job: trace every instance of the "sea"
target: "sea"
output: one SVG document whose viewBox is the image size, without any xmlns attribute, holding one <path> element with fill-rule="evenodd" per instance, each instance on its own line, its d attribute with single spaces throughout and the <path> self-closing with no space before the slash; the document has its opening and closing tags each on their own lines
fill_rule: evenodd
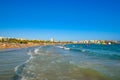
<svg viewBox="0 0 120 80">
<path fill-rule="evenodd" d="M 112 45 L 106 44 L 107 45 L 99 44 L 62 44 L 60 45 L 51 45 L 32 47 L 28 48 L 14 49 L 10 49 L 0 50 L 0 80 L 120 80 L 120 44 L 110 44 Z"/>
</svg>

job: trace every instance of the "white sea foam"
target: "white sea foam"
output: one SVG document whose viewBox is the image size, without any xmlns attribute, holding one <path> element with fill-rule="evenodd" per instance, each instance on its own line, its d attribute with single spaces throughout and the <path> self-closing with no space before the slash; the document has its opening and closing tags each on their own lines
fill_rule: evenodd
<svg viewBox="0 0 120 80">
<path fill-rule="evenodd" d="M 87 50 L 82 50 L 82 52 L 85 52 Z"/>
<path fill-rule="evenodd" d="M 14 68 L 15 72 L 17 72 L 19 65 Z"/>
<path fill-rule="evenodd" d="M 23 76 L 21 79 L 22 80 L 27 80 L 27 78 Z"/>
<path fill-rule="evenodd" d="M 56 46 L 59 48 L 64 48 L 64 46 Z"/>
<path fill-rule="evenodd" d="M 64 46 L 56 46 L 62 49 L 69 50 L 71 49 Z"/>
<path fill-rule="evenodd" d="M 64 47 L 65 50 L 70 50 L 70 48 Z"/>
<path fill-rule="evenodd" d="M 38 48 L 33 51 L 35 52 L 33 53 L 38 54 L 39 50 L 39 48 Z"/>
</svg>

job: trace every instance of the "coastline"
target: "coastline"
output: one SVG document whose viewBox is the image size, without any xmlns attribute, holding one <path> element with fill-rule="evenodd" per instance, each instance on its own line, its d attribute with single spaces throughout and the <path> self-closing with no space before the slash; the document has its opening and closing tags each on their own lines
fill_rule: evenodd
<svg viewBox="0 0 120 80">
<path fill-rule="evenodd" d="M 60 48 L 57 48 L 58 47 L 54 48 L 54 46 L 52 47 L 52 46 L 48 46 L 43 48 L 43 49 L 41 47 L 39 48 L 39 45 L 38 46 L 30 46 L 30 47 L 27 47 L 25 48 L 23 47 L 23 48 L 13 48 L 12 49 L 10 48 L 7 50 L 7 52 L 2 52 L 6 54 L 1 54 L 1 56 L 5 57 L 5 58 L 1 58 L 2 63 L 1 64 L 2 64 L 2 66 L 9 66 L 6 68 L 6 67 L 1 67 L 1 70 L 4 70 L 4 72 L 8 71 L 8 73 L 7 74 L 6 73 L 1 72 L 2 75 L 0 75 L 0 78 L 2 78 L 2 80 L 8 80 L 11 79 L 11 80 L 20 80 L 20 79 L 24 79 L 24 77 L 21 78 L 21 75 L 25 74 L 26 76 L 25 78 L 28 77 L 28 75 L 31 75 L 33 71 L 36 73 L 39 73 L 39 71 L 44 69 L 48 69 L 44 72 L 39 74 L 45 74 L 46 72 L 49 72 L 49 70 L 53 69 L 53 68 L 56 69 L 54 73 L 57 73 L 56 70 L 58 70 L 59 71 L 59 68 L 61 68 L 60 71 L 61 73 L 65 73 L 61 71 L 61 69 L 64 69 L 64 71 L 67 70 L 68 68 L 70 68 L 70 70 L 72 70 L 73 74 L 70 74 L 70 76 L 73 76 L 74 78 L 76 78 L 76 76 L 80 76 L 76 74 L 76 72 L 80 72 L 80 74 L 82 74 L 83 75 L 86 76 L 86 77 L 83 78 L 86 79 L 86 77 L 89 77 L 90 79 L 98 78 L 98 80 L 103 79 L 103 80 L 111 80 L 115 78 L 116 80 L 119 80 L 118 74 L 119 75 L 119 66 L 118 67 L 116 67 L 116 69 L 114 69 L 114 70 L 117 70 L 117 72 L 115 71 L 115 72 L 111 72 L 112 73 L 108 72 L 107 71 L 104 73 L 104 72 L 102 73 L 102 70 L 107 70 L 108 68 L 111 68 L 111 70 L 113 70 L 112 67 L 115 67 L 115 66 L 113 66 L 114 65 L 118 63 L 114 63 L 114 61 L 112 62 L 111 58 L 110 60 L 108 58 L 106 62 L 106 59 L 104 59 L 105 56 L 97 58 L 97 55 L 96 58 L 92 58 L 95 57 L 94 54 L 91 53 L 92 56 L 86 55 L 87 53 L 89 53 L 89 52 L 83 52 L 83 53 L 86 53 L 86 54 L 82 54 L 82 52 L 81 51 L 75 51 L 73 50 L 73 51 L 66 51 L 66 50 Z M 39 52 L 39 49 L 40 49 L 40 51 L 43 51 L 42 53 L 44 54 L 48 54 L 48 55 L 42 55 L 40 54 L 40 55 L 37 54 L 41 53 L 41 52 Z M 31 71 L 31 69 L 29 70 L 29 67 L 34 67 L 34 70 L 32 71 L 32 72 L 30 72 Z M 79 64 L 81 65 L 81 68 L 78 67 L 72 66 L 72 64 L 76 65 L 76 66 L 79 66 Z M 39 77 L 39 76 L 35 75 L 35 77 L 34 80 L 36 80 L 37 79 L 36 76 L 40 79 L 41 79 L 41 77 Z M 51 66 L 51 68 L 46 67 L 46 64 L 48 65 L 47 63 L 49 63 L 49 65 Z M 109 63 L 111 61 L 112 64 L 112 67 L 109 66 Z M 43 63 L 43 61 L 46 62 L 45 64 L 41 65 Z M 99 66 L 99 63 L 102 64 L 100 67 L 98 67 Z M 114 74 L 115 73 L 115 75 L 112 77 L 111 74 Z M 46 75 L 45 77 L 49 77 L 49 75 Z M 33 59 L 34 56 L 34 60 L 30 61 L 31 59 Z M 52 45 L 52 44 L 46 44 L 46 45 Z M 58 58 L 55 58 L 54 56 L 57 56 Z M 103 60 L 105 60 L 105 64 L 104 64 Z M 30 73 L 26 73 L 26 71 L 30 72 Z M 29 79 L 26 79 L 26 80 L 29 80 L 31 77 L 29 77 Z M 78 46 L 79 49 L 81 45 Z M 15 50 L 15 51 L 10 51 L 10 50 Z M 59 53 L 64 53 L 64 54 L 59 54 Z M 49 59 L 46 59 L 47 57 L 49 57 Z M 65 65 L 63 59 L 65 60 Z M 10 67 L 9 71 L 8 71 L 8 68 Z M 106 68 L 103 67 L 103 66 L 106 66 Z M 74 70 L 76 67 L 77 71 L 76 70 Z M 70 56 L 74 54 L 74 56 Z M 90 58 L 86 58 L 86 56 Z M 82 63 L 78 61 L 82 61 Z M 94 72 L 94 68 L 96 68 Z M 56 76 L 53 74 L 52 76 Z M 88 48 L 87 46 L 84 47 Z M 96 45 L 93 45 L 97 47 Z M 80 54 L 77 54 L 77 53 L 80 53 Z M 95 63 L 92 62 L 95 61 Z M 2 64 L 4 62 L 5 64 Z M 26 63 L 29 63 L 26 65 Z M 63 63 L 63 65 L 60 64 Z M 9 64 L 12 64 L 12 65 L 9 65 Z M 85 68 L 82 68 L 84 66 Z M 101 70 L 98 69 L 100 68 Z M 104 46 L 106 48 L 106 46 Z M 109 47 L 108 45 L 107 47 Z M 6 51 L 6 49 L 4 51 Z M 43 50 L 45 50 L 44 52 Z M 31 53 L 29 54 L 29 52 Z M 70 53 L 68 54 L 68 52 Z M 32 55 L 33 53 L 34 55 Z M 49 54 L 51 54 L 50 56 Z M 52 55 L 54 55 L 53 57 Z M 8 61 L 7 59 L 9 59 Z M 54 61 L 56 62 L 54 63 Z M 57 63 L 56 61 L 58 61 Z M 83 64 L 84 62 L 85 64 Z M 90 64 L 88 64 L 89 62 Z M 40 68 L 39 66 L 41 66 Z M 72 68 L 74 68 L 73 70 Z M 88 68 L 90 68 L 89 70 Z M 11 69 L 12 71 L 10 71 Z M 66 73 L 68 73 L 67 71 Z M 75 74 L 75 76 L 73 74 Z M 43 45 L 44 46 L 45 44 Z M 72 45 L 75 46 L 75 45 Z M 89 48 L 92 49 L 89 47 Z M 99 53 L 96 53 L 99 54 Z M 78 60 L 75 60 L 78 59 Z M 16 61 L 16 62 L 13 62 Z M 67 62 L 67 65 L 66 62 Z M 37 65 L 34 65 L 37 64 Z M 112 79 L 109 79 L 112 78 Z M 76 63 L 77 62 L 77 64 Z M 93 67 L 94 66 L 94 68 Z M 24 70 L 23 69 L 24 68 Z M 100 73 L 99 72 L 100 71 Z M 34 77 L 34 75 L 33 76 Z"/>
<path fill-rule="evenodd" d="M 14 47 L 8 46 L 10 47 L 5 48 L 7 47 L 0 49 L 0 51 L 1 55 L 0 53 L 1 60 L 0 58 L 1 62 L 2 60 L 0 68 L 2 71 L 0 71 L 1 75 L 0 73 L 0 79 L 5 80 L 10 80 L 8 79 L 13 80 L 15 80 L 13 78 L 16 73 L 15 70 L 16 66 L 18 66 L 22 64 L 27 60 L 29 59 L 29 57 L 28 53 L 27 53 L 29 49 L 28 48 L 30 47 L 26 47 L 26 49 L 24 46 L 18 47 Z M 5 58 L 2 58 L 3 57 Z M 11 64 L 13 65 L 10 65 Z"/>
<path fill-rule="evenodd" d="M 14 43 L 0 43 L 0 51 L 8 49 L 15 49 L 26 48 L 30 47 L 41 46 L 45 44 L 39 43 L 41 44 L 36 43 L 30 44 L 26 44 Z"/>
<path fill-rule="evenodd" d="M 1 75 L 0 73 L 0 79 L 5 80 L 10 80 L 8 79 L 13 80 L 19 80 L 20 76 L 19 78 L 18 76 L 20 73 L 18 68 L 22 69 L 23 68 L 25 63 L 30 59 L 30 56 L 28 52 L 30 51 L 28 50 L 32 50 L 37 47 L 42 46 L 44 45 L 42 44 L 18 44 L 14 45 L 10 43 L 8 43 L 6 44 L 10 46 L 5 47 L 5 46 L 1 48 L 1 44 L 0 47 L 0 53 L 4 53 L 6 54 L 1 54 L 0 56 L 4 56 L 5 58 L 2 59 L 1 57 L 1 59 L 5 64 L 1 64 L 1 65 L 5 67 L 6 68 L 4 68 L 0 66 L 0 70 L 1 68 L 4 72 L 8 72 L 9 73 L 4 73 L 0 71 Z M 7 68 L 6 67 L 6 66 L 11 66 Z M 6 60 L 9 59 L 9 61 Z M 5 63 L 9 63 L 8 62 L 10 63 L 8 64 Z M 11 64 L 13 65 L 8 65 Z M 17 62 L 14 62 L 15 61 Z"/>
</svg>

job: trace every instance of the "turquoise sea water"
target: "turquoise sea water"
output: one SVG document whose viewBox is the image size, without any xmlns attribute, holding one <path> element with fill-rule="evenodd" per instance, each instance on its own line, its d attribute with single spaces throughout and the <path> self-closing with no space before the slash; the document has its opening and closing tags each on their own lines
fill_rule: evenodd
<svg viewBox="0 0 120 80">
<path fill-rule="evenodd" d="M 119 77 L 120 71 L 120 45 L 113 45 L 115 44 L 109 45 L 102 45 L 88 44 L 90 45 L 82 44 L 68 44 L 66 45 L 60 45 L 42 46 L 33 48 L 21 49 L 17 50 L 5 51 L 0 52 L 0 80 L 120 80 L 120 75 Z"/>
</svg>

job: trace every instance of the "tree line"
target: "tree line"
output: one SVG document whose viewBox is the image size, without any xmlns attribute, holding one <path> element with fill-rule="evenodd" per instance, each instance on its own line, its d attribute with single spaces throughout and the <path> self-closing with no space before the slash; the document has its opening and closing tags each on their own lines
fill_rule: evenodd
<svg viewBox="0 0 120 80">
<path fill-rule="evenodd" d="M 73 43 L 71 42 L 66 42 L 68 41 L 64 42 L 66 41 L 62 42 L 58 41 L 59 42 L 52 42 L 49 40 L 29 40 L 23 39 L 11 38 L 2 38 L 1 40 L 0 38 L 0 42 L 5 43 L 18 43 L 22 44 L 35 43 Z"/>
</svg>

